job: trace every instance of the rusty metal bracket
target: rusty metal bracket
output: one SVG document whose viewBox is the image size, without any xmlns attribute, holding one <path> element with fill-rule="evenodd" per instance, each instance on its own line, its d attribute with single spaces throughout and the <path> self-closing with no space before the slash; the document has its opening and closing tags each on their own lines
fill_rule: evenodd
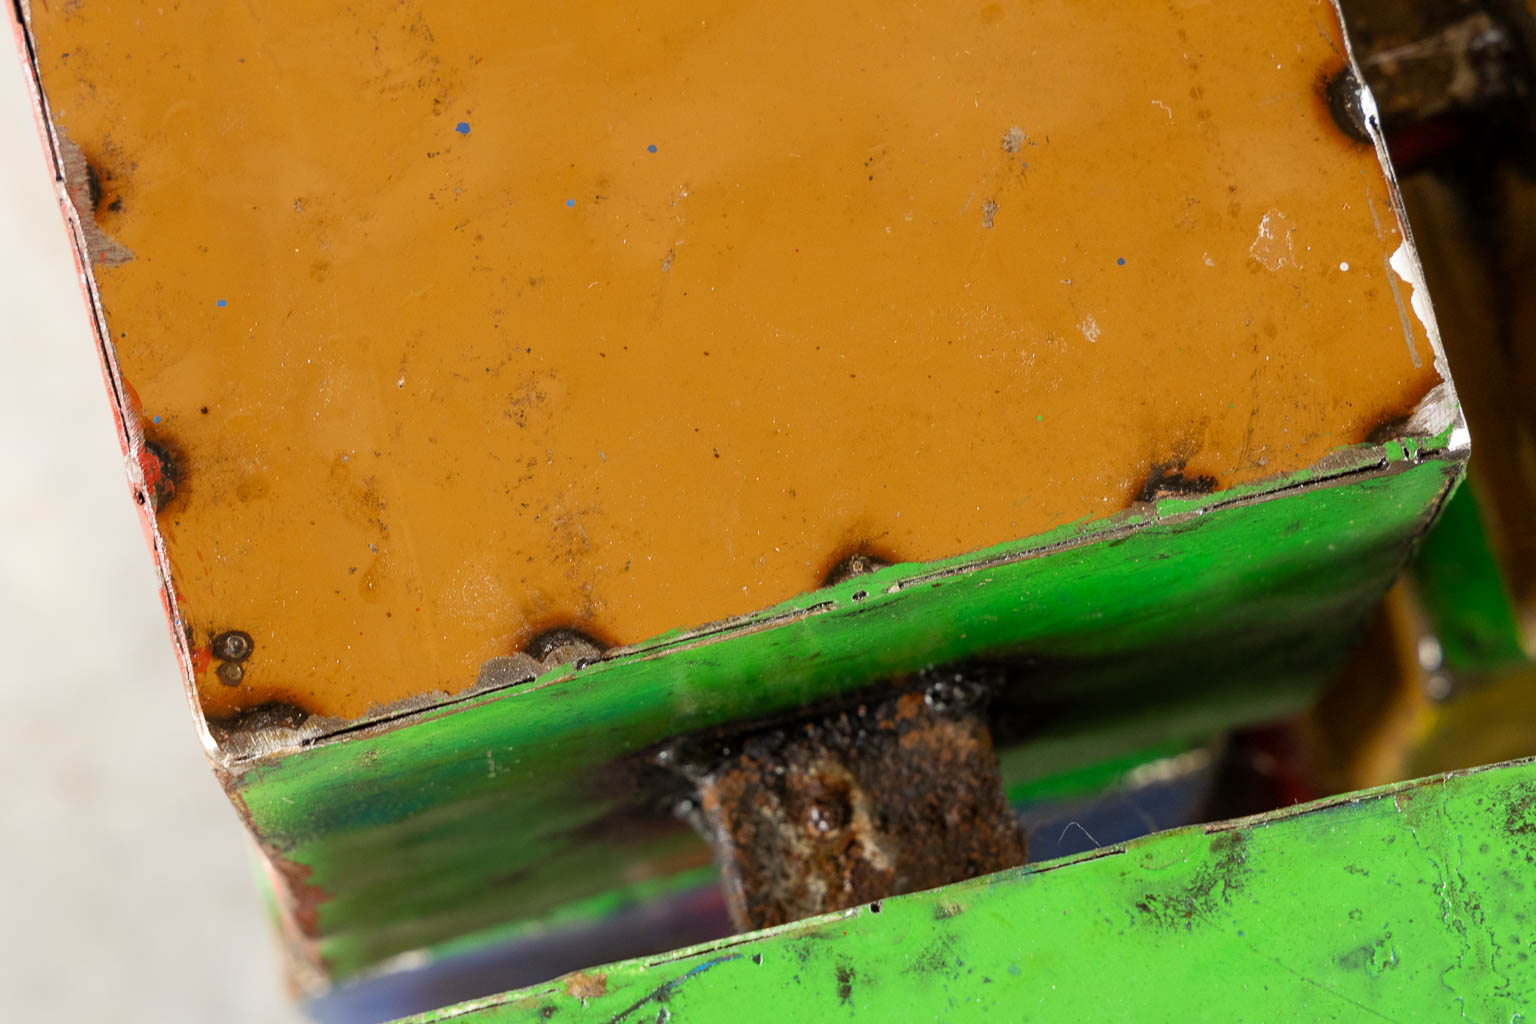
<svg viewBox="0 0 1536 1024">
<path fill-rule="evenodd" d="M 667 747 L 659 757 L 688 775 L 698 794 L 685 815 L 712 844 L 721 864 L 728 908 L 737 927 L 744 929 L 772 926 L 898 894 L 927 889 L 1025 863 L 1026 840 L 1007 803 L 984 709 L 986 688 L 959 675 L 926 679 L 920 688 L 712 746 L 713 759 Z"/>
</svg>

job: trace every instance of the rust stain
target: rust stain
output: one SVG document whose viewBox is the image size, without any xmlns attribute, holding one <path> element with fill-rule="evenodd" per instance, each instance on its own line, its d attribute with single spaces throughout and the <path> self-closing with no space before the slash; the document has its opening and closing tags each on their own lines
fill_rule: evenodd
<svg viewBox="0 0 1536 1024">
<path fill-rule="evenodd" d="M 1144 479 L 1136 491 L 1135 502 L 1154 502 L 1167 498 L 1189 497 L 1214 492 L 1218 486 L 1217 479 L 1213 475 L 1191 472 L 1187 469 L 1196 452 L 1193 445 L 1185 445 L 1179 453 L 1166 460 L 1155 462 L 1150 466 Z"/>
<path fill-rule="evenodd" d="M 268 844 L 257 843 L 262 863 L 269 876 L 269 889 L 274 895 L 278 922 L 287 952 L 290 981 L 297 991 L 312 991 L 329 982 L 330 966 L 318 947 L 320 906 L 332 896 L 312 881 L 313 868 L 289 859 Z M 216 768 L 227 795 L 251 836 L 258 835 L 249 810 L 233 779 Z"/>
<path fill-rule="evenodd" d="M 181 489 L 183 482 L 183 464 L 179 449 L 169 439 L 162 436 L 152 437 L 146 434 L 142 444 L 137 447 L 136 457 L 153 508 L 158 513 L 168 508 Z"/>
<path fill-rule="evenodd" d="M 57 134 L 67 193 L 76 210 L 85 240 L 89 263 L 106 267 L 116 267 L 133 259 L 133 253 L 106 233 L 101 224 L 103 218 L 121 211 L 123 199 L 113 174 L 92 160 L 60 129 Z"/>
</svg>

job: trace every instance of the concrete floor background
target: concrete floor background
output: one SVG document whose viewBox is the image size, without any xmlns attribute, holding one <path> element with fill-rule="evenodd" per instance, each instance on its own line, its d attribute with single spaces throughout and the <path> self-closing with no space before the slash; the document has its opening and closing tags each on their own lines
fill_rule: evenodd
<svg viewBox="0 0 1536 1024">
<path fill-rule="evenodd" d="M 244 832 L 207 768 L 182 691 L 148 551 L 139 528 L 67 239 L 29 106 L 22 66 L 8 36 L 0 44 L 0 404 L 7 425 L 0 460 L 0 837 L 0 1019 L 19 1021 L 170 1021 L 283 1023 L 302 1019 L 282 995 L 276 947 L 268 930 Z"/>
</svg>

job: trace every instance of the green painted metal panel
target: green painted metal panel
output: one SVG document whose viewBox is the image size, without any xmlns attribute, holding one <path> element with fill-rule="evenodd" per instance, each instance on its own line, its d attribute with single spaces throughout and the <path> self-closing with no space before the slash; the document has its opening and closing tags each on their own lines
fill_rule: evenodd
<svg viewBox="0 0 1536 1024">
<path fill-rule="evenodd" d="M 1318 471 L 1251 488 L 1174 501 L 939 564 L 894 566 L 702 633 L 677 634 L 586 667 L 558 669 L 533 683 L 457 702 L 238 766 L 232 792 L 269 857 L 303 899 L 294 911 L 308 954 L 335 979 L 350 977 L 404 951 L 424 948 L 512 922 L 613 905 L 629 888 L 708 864 L 709 852 L 634 780 L 640 754 L 669 737 L 802 708 L 934 666 L 987 657 L 1010 665 L 1009 684 L 993 701 L 1009 784 L 1294 709 L 1331 667 L 1355 626 L 1393 578 L 1460 473 L 1461 457 L 1442 439 L 1345 450 Z"/>
<path fill-rule="evenodd" d="M 593 969 L 561 980 L 411 1018 L 413 1023 L 511 1024 L 522 1021 L 689 1022 L 875 1021 L 1322 1022 L 1467 1020 L 1484 1024 L 1514 1024 L 1528 1017 L 1536 1000 L 1536 912 L 1529 896 L 1536 863 L 1536 762 L 1522 761 L 1376 789 L 1235 822 L 1176 830 L 1080 856 L 1003 873 L 658 957 Z"/>
<path fill-rule="evenodd" d="M 1453 672 L 1486 672 L 1521 664 L 1527 661 L 1513 604 L 1492 550 L 1479 508 L 1474 486 L 1464 487 L 1448 502 L 1438 525 L 1427 535 L 1415 567 L 1421 598 L 1442 649 L 1445 665 Z"/>
</svg>

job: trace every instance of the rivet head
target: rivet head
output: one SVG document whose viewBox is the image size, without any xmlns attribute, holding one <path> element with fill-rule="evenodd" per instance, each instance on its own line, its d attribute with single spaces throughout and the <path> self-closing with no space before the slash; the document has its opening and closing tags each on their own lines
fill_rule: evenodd
<svg viewBox="0 0 1536 1024">
<path fill-rule="evenodd" d="M 238 630 L 230 630 L 217 635 L 213 640 L 211 645 L 213 656 L 228 662 L 242 662 L 251 655 L 254 645 L 251 636 L 246 632 Z"/>
</svg>

